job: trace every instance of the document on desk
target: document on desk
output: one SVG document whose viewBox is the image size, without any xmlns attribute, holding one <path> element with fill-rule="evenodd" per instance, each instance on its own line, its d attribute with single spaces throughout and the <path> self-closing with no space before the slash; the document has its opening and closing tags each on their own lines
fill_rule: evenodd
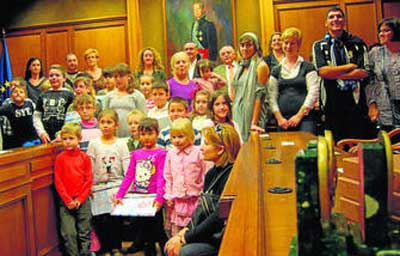
<svg viewBox="0 0 400 256">
<path fill-rule="evenodd" d="M 122 204 L 116 205 L 111 212 L 111 215 L 122 216 L 145 216 L 149 217 L 151 216 L 155 216 L 156 212 L 156 208 L 152 205 L 156 197 L 156 194 L 141 194 L 133 193 L 131 194 L 127 194 L 123 199 Z"/>
</svg>

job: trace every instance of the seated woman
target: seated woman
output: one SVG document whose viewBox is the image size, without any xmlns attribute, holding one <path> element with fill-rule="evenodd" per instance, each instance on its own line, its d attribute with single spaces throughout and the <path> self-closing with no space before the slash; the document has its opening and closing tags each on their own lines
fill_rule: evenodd
<svg viewBox="0 0 400 256">
<path fill-rule="evenodd" d="M 155 49 L 151 47 L 147 47 L 142 49 L 139 53 L 139 57 L 140 61 L 136 70 L 134 73 L 134 77 L 136 81 L 140 81 L 139 80 L 142 75 L 147 75 L 152 76 L 155 81 L 165 81 L 167 78 L 166 74 L 164 70 L 159 52 Z"/>
<path fill-rule="evenodd" d="M 279 125 L 278 130 L 297 130 L 310 132 L 316 135 L 316 123 L 312 111 L 319 96 L 319 84 L 318 75 L 313 65 L 305 60 L 299 55 L 299 51 L 302 40 L 302 35 L 299 29 L 293 27 L 285 30 L 282 35 L 283 45 L 283 50 L 285 54 L 285 58 L 281 61 L 280 65 L 276 66 L 271 72 L 268 89 L 269 90 L 271 109 Z"/>
<path fill-rule="evenodd" d="M 86 72 L 90 75 L 93 81 L 93 85 L 96 91 L 96 92 L 102 89 L 104 89 L 104 77 L 102 71 L 102 70 L 99 66 L 99 52 L 97 49 L 89 48 L 84 53 L 84 57 L 86 62 L 87 68 Z"/>
<path fill-rule="evenodd" d="M 400 19 L 395 17 L 384 18 L 378 25 L 379 39 L 382 46 L 373 48 L 369 53 L 369 58 L 373 75 L 369 85 L 367 86 L 366 93 L 369 106 L 369 114 L 371 121 L 378 122 L 381 129 L 389 131 L 400 126 L 400 53 Z"/>
<path fill-rule="evenodd" d="M 227 124 L 219 124 L 213 127 L 207 127 L 202 130 L 204 141 L 202 148 L 202 152 L 204 160 L 211 161 L 216 165 L 206 173 L 203 192 L 205 194 L 213 194 L 218 200 L 222 193 L 240 148 L 240 142 L 239 135 L 231 125 Z M 207 213 L 206 209 L 199 203 L 193 215 L 190 224 L 184 228 L 176 235 L 169 239 L 165 247 L 168 256 L 178 256 L 217 255 L 222 238 L 224 223 L 218 216 L 218 206 L 215 211 Z"/>
</svg>

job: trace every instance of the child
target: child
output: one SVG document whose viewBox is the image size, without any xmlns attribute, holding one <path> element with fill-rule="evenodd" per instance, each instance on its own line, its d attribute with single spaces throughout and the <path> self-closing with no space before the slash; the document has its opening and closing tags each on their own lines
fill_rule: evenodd
<svg viewBox="0 0 400 256">
<path fill-rule="evenodd" d="M 110 66 L 108 66 L 102 70 L 104 78 L 104 84 L 105 88 L 97 92 L 97 96 L 103 96 L 110 92 L 114 90 L 115 88 L 114 71 L 114 67 Z"/>
<path fill-rule="evenodd" d="M 61 135 L 64 151 L 57 156 L 55 162 L 55 187 L 61 199 L 59 206 L 60 224 L 60 232 L 64 240 L 65 249 L 67 255 L 89 255 L 90 241 L 91 206 L 88 197 L 91 191 L 93 177 L 90 158 L 85 153 L 81 152 L 78 146 L 81 136 L 81 129 L 79 125 L 74 123 L 68 123 L 63 126 L 61 130 Z"/>
<path fill-rule="evenodd" d="M 189 111 L 191 111 L 191 102 L 193 98 L 195 91 L 197 87 L 194 81 L 190 80 L 189 76 L 190 60 L 188 55 L 184 52 L 176 52 L 171 58 L 171 68 L 173 75 L 173 77 L 166 81 L 169 86 L 170 94 L 171 97 L 182 97 L 188 101 L 190 107 Z"/>
<path fill-rule="evenodd" d="M 11 98 L 6 100 L 0 107 L 0 116 L 4 116 L 4 118 L 8 120 L 3 122 L 10 123 L 11 129 L 10 133 L 4 136 L 4 149 L 13 148 L 30 145 L 34 145 L 41 144 L 33 124 L 34 103 L 27 97 L 27 82 L 21 78 L 15 78 L 10 82 L 11 86 Z"/>
<path fill-rule="evenodd" d="M 96 109 L 95 104 L 96 100 L 91 96 L 87 94 L 83 94 L 85 95 L 77 96 L 74 100 L 74 104 L 73 102 L 74 107 L 79 115 L 80 119 L 80 125 L 82 129 L 82 137 L 81 141 L 79 145 L 82 151 L 86 152 L 88 148 L 89 141 L 93 139 L 98 138 L 102 135 L 101 131 L 98 127 L 98 123 L 96 117 L 94 116 Z"/>
<path fill-rule="evenodd" d="M 119 126 L 117 113 L 113 110 L 107 109 L 101 112 L 98 119 L 99 127 L 102 133 L 101 137 L 91 140 L 89 143 L 87 154 L 90 156 L 93 168 L 94 178 L 94 184 L 105 182 L 115 179 L 122 179 L 123 176 L 129 164 L 129 151 L 125 141 L 116 137 L 115 134 Z M 98 253 L 104 253 L 120 249 L 122 240 L 121 227 L 121 222 L 120 218 L 112 216 L 109 214 L 104 214 L 93 217 L 93 225 L 100 241 L 101 247 L 101 251 Z"/>
<path fill-rule="evenodd" d="M 95 91 L 92 85 L 92 80 L 84 76 L 78 76 L 74 82 L 73 85 L 73 89 L 76 97 L 83 95 L 89 95 L 95 98 Z M 80 123 L 80 117 L 78 113 L 74 104 L 71 104 L 68 109 L 66 114 L 65 123 L 72 122 Z M 95 104 L 95 116 L 97 116 L 101 112 L 102 106 L 100 101 L 96 101 Z"/>
<path fill-rule="evenodd" d="M 180 118 L 187 118 L 189 115 L 189 109 L 187 101 L 183 98 L 179 97 L 174 97 L 169 100 L 168 110 L 169 118 L 171 123 L 177 119 Z M 170 125 L 162 130 L 161 131 L 157 140 L 157 144 L 158 146 L 166 149 L 169 150 L 173 148 L 173 144 L 171 143 L 170 136 Z M 198 130 L 194 130 L 195 135 L 195 139 L 194 144 L 196 145 L 200 145 L 201 141 L 201 135 L 199 131 Z"/>
<path fill-rule="evenodd" d="M 128 138 L 127 143 L 128 148 L 130 152 L 131 152 L 138 149 L 143 147 L 141 143 L 140 142 L 139 129 L 139 124 L 146 116 L 142 111 L 138 110 L 132 110 L 128 115 L 128 125 L 130 130 L 131 136 Z"/>
<path fill-rule="evenodd" d="M 208 106 L 210 99 L 210 94 L 205 90 L 201 90 L 196 92 L 194 97 L 193 104 L 193 110 L 192 115 L 191 115 L 193 128 L 194 128 L 200 131 L 205 127 L 206 123 L 211 121 Z"/>
<path fill-rule="evenodd" d="M 145 99 L 142 93 L 138 90 L 134 89 L 133 84 L 134 81 L 129 67 L 126 63 L 117 64 L 114 70 L 114 76 L 116 84 L 117 89 L 107 94 L 105 98 L 105 107 L 113 109 L 118 113 L 120 120 L 127 120 L 127 115 L 131 110 L 138 109 L 146 113 L 145 104 Z M 129 130 L 127 122 L 123 121 L 117 133 L 119 137 L 129 137 Z"/>
<path fill-rule="evenodd" d="M 171 225 L 171 235 L 175 235 L 179 230 L 187 225 L 191 219 L 192 214 L 197 205 L 199 195 L 203 188 L 204 176 L 207 169 L 205 161 L 203 160 L 201 151 L 199 146 L 194 146 L 194 132 L 190 120 L 186 118 L 181 118 L 174 121 L 171 126 L 170 131 L 171 141 L 175 148 L 168 152 L 164 169 L 165 187 L 164 199 L 167 200 L 167 212 L 170 212 L 169 221 Z"/>
<path fill-rule="evenodd" d="M 239 128 L 237 124 L 237 123 L 232 120 L 232 116 L 231 101 L 229 96 L 227 92 L 223 90 L 218 90 L 212 94 L 211 99 L 209 105 L 209 111 L 211 112 L 211 116 L 212 122 L 208 122 L 204 125 L 207 126 L 213 126 L 222 123 L 228 124 L 235 128 L 235 129 L 239 134 L 240 136 Z M 243 142 L 241 136 L 239 141 Z"/>
<path fill-rule="evenodd" d="M 72 102 L 74 97 L 74 94 L 63 87 L 64 82 L 66 78 L 64 68 L 58 64 L 52 64 L 49 69 L 49 80 L 51 84 L 51 88 L 47 91 L 39 95 L 33 121 L 34 121 L 34 126 L 43 144 L 55 139 L 56 132 L 58 132 L 62 127 L 64 123 L 67 110 L 69 106 Z"/>
<path fill-rule="evenodd" d="M 158 120 L 160 130 L 164 129 L 165 128 L 170 125 L 170 122 L 168 112 L 169 87 L 168 86 L 164 81 L 157 81 L 152 85 L 151 89 L 152 97 L 155 103 L 155 107 L 148 112 L 148 117 L 154 118 Z"/>
<path fill-rule="evenodd" d="M 131 253 L 139 251 L 143 245 L 145 248 L 145 255 L 155 255 L 155 242 L 159 242 L 162 249 L 167 239 L 163 226 L 163 218 L 161 210 L 164 200 L 164 187 L 165 183 L 163 175 L 163 171 L 166 154 L 166 150 L 156 147 L 156 142 L 158 134 L 158 123 L 156 119 L 150 118 L 146 118 L 141 121 L 139 126 L 140 138 L 143 148 L 132 152 L 130 164 L 125 177 L 120 186 L 119 190 L 114 199 L 114 204 L 118 204 L 122 203 L 122 199 L 133 183 L 132 188 L 133 192 L 142 193 L 156 193 L 154 204 L 157 210 L 155 217 L 139 217 L 135 218 L 136 236 L 133 247 L 128 250 Z"/>
<path fill-rule="evenodd" d="M 146 110 L 148 111 L 155 107 L 155 103 L 152 97 L 152 85 L 154 81 L 154 78 L 150 75 L 141 75 L 139 81 L 139 83 L 140 89 L 144 96 L 146 100 Z"/>
<path fill-rule="evenodd" d="M 203 90 L 205 90 L 211 94 L 216 90 L 223 88 L 226 84 L 226 82 L 224 78 L 213 72 L 213 70 L 214 66 L 212 62 L 207 59 L 203 59 L 198 62 L 198 69 L 200 77 L 201 78 L 196 78 L 192 80 L 197 84 L 198 89 Z"/>
</svg>

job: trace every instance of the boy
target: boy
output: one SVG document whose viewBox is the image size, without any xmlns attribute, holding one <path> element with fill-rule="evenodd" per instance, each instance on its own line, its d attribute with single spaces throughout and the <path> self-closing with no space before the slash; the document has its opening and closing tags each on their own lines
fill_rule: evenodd
<svg viewBox="0 0 400 256">
<path fill-rule="evenodd" d="M 34 126 L 43 144 L 55 139 L 56 132 L 58 132 L 62 127 L 64 123 L 67 110 L 69 106 L 72 102 L 74 97 L 74 94 L 63 87 L 65 80 L 65 70 L 60 64 L 52 64 L 49 69 L 49 80 L 51 84 L 51 88 L 47 91 L 40 94 L 34 114 Z"/>
<path fill-rule="evenodd" d="M 130 152 L 142 148 L 143 146 L 140 142 L 139 129 L 139 125 L 140 123 L 146 116 L 143 112 L 137 109 L 135 109 L 128 113 L 128 124 L 131 135 L 131 136 L 127 138 L 127 143 L 129 151 Z"/>
<path fill-rule="evenodd" d="M 184 98 L 178 97 L 174 97 L 170 99 L 168 107 L 168 112 L 169 118 L 171 123 L 177 119 L 180 118 L 187 118 L 189 115 L 189 107 L 187 102 Z M 157 146 L 158 146 L 167 150 L 169 150 L 173 148 L 173 146 L 170 139 L 170 127 L 169 124 L 166 128 L 162 129 L 158 137 L 157 142 Z M 195 137 L 194 145 L 200 145 L 201 141 L 201 134 L 198 130 L 194 129 Z"/>
<path fill-rule="evenodd" d="M 0 108 L 0 115 L 3 116 L 4 124 L 9 123 L 11 130 L 7 132 L 4 137 L 4 149 L 41 144 L 35 129 L 33 126 L 34 103 L 27 96 L 27 86 L 26 81 L 21 78 L 16 78 L 11 81 L 11 98 L 6 100 Z"/>
<path fill-rule="evenodd" d="M 55 162 L 55 187 L 62 201 L 59 202 L 60 225 L 60 231 L 63 238 L 66 252 L 67 255 L 89 255 L 90 241 L 90 232 L 91 210 L 90 202 L 88 198 L 93 182 L 93 177 L 90 157 L 78 149 L 78 145 L 81 138 L 81 129 L 79 125 L 75 123 L 66 123 L 61 130 L 61 135 L 64 151 L 57 156 Z"/>
<path fill-rule="evenodd" d="M 158 120 L 159 125 L 160 129 L 161 130 L 169 126 L 170 124 L 168 109 L 169 89 L 168 84 L 163 81 L 157 81 L 152 85 L 151 90 L 152 97 L 154 101 L 155 105 L 155 107 L 148 111 L 148 117 L 154 118 Z"/>
<path fill-rule="evenodd" d="M 96 106 L 96 100 L 92 96 L 85 94 L 87 95 L 82 95 L 75 98 L 73 103 L 76 110 L 80 117 L 80 125 L 82 129 L 82 137 L 81 141 L 79 145 L 82 151 L 86 152 L 88 147 L 89 141 L 95 138 L 100 137 L 102 133 L 98 127 L 98 123 L 95 116 Z"/>
</svg>

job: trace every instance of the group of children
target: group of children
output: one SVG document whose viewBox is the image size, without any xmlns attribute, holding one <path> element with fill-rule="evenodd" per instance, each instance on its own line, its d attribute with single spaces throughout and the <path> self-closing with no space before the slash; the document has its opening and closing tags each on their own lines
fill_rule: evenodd
<svg viewBox="0 0 400 256">
<path fill-rule="evenodd" d="M 105 72 L 106 90 L 115 87 L 99 97 L 95 97 L 90 80 L 84 77 L 78 77 L 73 84 L 73 93 L 64 87 L 65 71 L 61 65 L 52 65 L 49 70 L 49 80 L 51 87 L 46 91 L 41 93 L 35 106 L 27 96 L 26 82 L 18 77 L 11 82 L 11 98 L 6 100 L 0 108 L 0 114 L 12 122 L 9 140 L 14 142 L 13 147 L 59 141 L 64 145 L 64 151 L 57 156 L 55 166 L 55 184 L 59 197 L 60 229 L 66 252 L 71 255 L 90 254 L 91 234 L 97 234 L 101 247 L 99 254 L 121 249 L 122 218 L 105 214 L 92 217 L 90 199 L 92 185 L 117 179 L 123 180 L 113 200 L 113 204 L 119 204 L 127 192 L 146 193 L 156 193 L 154 206 L 157 210 L 155 217 L 133 218 L 134 243 L 128 252 L 134 252 L 144 249 L 147 255 L 155 255 L 155 243 L 158 242 L 162 248 L 167 240 L 167 234 L 175 234 L 189 223 L 192 213 L 196 207 L 199 195 L 203 188 L 204 176 L 210 164 L 203 160 L 200 148 L 202 128 L 220 123 L 226 123 L 236 127 L 232 120 L 230 99 L 225 91 L 217 90 L 211 95 L 207 90 L 197 90 L 194 95 L 191 107 L 182 97 L 170 97 L 169 85 L 163 81 L 154 81 L 151 76 L 144 75 L 140 78 L 139 89 L 135 88 L 128 65 L 119 63 L 111 72 Z M 167 221 L 164 226 L 164 213 Z"/>
</svg>

